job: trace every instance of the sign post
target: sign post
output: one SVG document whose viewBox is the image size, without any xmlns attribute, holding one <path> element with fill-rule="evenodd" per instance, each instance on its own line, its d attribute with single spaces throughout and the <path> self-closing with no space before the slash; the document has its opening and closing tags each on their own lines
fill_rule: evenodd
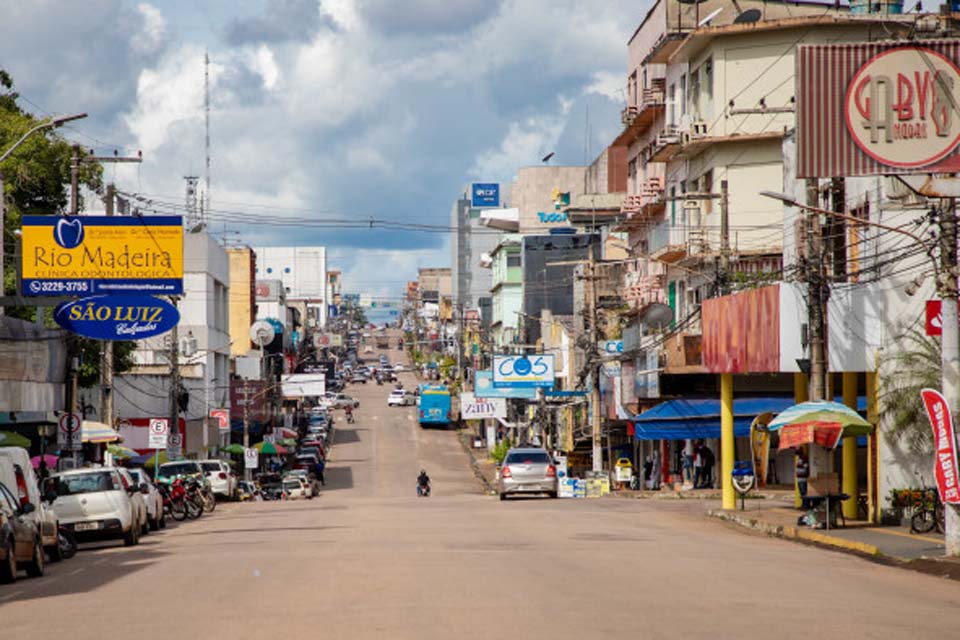
<svg viewBox="0 0 960 640">
<path fill-rule="evenodd" d="M 151 418 L 149 425 L 149 447 L 155 450 L 155 455 L 154 478 L 158 476 L 159 462 L 159 454 L 161 449 L 165 449 L 168 443 L 169 431 L 169 421 L 165 418 Z"/>
<path fill-rule="evenodd" d="M 72 452 L 80 451 L 82 447 L 81 435 L 81 419 L 76 413 L 66 413 L 60 417 L 59 421 L 58 436 L 58 446 L 62 449 L 70 450 Z"/>
<path fill-rule="evenodd" d="M 244 450 L 244 466 L 245 470 L 251 470 L 256 469 L 259 465 L 259 453 L 257 449 L 251 447 Z"/>
</svg>

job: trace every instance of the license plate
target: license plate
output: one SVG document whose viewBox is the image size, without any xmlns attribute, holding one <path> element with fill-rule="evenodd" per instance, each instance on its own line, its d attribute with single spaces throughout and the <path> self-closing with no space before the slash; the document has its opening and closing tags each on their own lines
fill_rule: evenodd
<svg viewBox="0 0 960 640">
<path fill-rule="evenodd" d="M 74 526 L 75 531 L 82 531 L 95 530 L 99 528 L 99 522 L 90 522 L 88 523 L 76 523 Z"/>
</svg>

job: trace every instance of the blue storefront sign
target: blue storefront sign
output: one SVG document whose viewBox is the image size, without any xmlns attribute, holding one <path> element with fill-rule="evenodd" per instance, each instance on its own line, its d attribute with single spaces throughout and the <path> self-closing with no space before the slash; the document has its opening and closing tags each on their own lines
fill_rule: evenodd
<svg viewBox="0 0 960 640">
<path fill-rule="evenodd" d="M 177 308 L 165 300 L 150 295 L 128 294 L 91 296 L 59 305 L 54 312 L 54 319 L 63 329 L 88 338 L 103 340 L 138 340 L 160 335 L 172 329 L 179 321 L 180 316 Z"/>
<path fill-rule="evenodd" d="M 498 388 L 494 387 L 492 373 L 491 371 L 476 371 L 474 381 L 474 388 L 475 397 L 484 399 L 489 398 L 513 398 L 529 400 L 536 400 L 536 390 L 533 388 Z"/>
<path fill-rule="evenodd" d="M 500 185 L 497 183 L 474 183 L 471 187 L 471 205 L 474 207 L 498 207 L 500 203 L 499 196 L 499 189 Z"/>
</svg>

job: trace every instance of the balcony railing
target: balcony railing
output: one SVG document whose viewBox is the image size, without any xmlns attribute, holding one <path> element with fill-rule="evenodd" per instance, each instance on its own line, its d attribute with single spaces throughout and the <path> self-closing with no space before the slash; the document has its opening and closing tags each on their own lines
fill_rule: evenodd
<svg viewBox="0 0 960 640">
<path fill-rule="evenodd" d="M 631 104 L 624 108 L 621 113 L 621 118 L 622 124 L 626 127 L 631 126 L 637 118 L 646 110 L 654 107 L 663 106 L 665 101 L 665 79 L 661 78 L 651 80 L 651 86 L 642 90 L 639 104 Z"/>
<path fill-rule="evenodd" d="M 643 204 L 643 196 L 640 194 L 629 194 L 625 196 L 621 206 L 621 212 L 627 214 L 632 214 L 641 211 Z"/>
<path fill-rule="evenodd" d="M 655 176 L 646 179 L 643 184 L 641 195 L 641 205 L 644 206 L 654 204 L 661 204 L 664 202 L 665 186 L 663 176 Z"/>
<path fill-rule="evenodd" d="M 660 257 L 661 254 L 671 254 L 681 251 L 686 252 L 687 236 L 686 228 L 671 225 L 669 221 L 663 221 L 655 226 L 650 232 L 648 236 L 649 252 L 651 256 Z"/>
</svg>

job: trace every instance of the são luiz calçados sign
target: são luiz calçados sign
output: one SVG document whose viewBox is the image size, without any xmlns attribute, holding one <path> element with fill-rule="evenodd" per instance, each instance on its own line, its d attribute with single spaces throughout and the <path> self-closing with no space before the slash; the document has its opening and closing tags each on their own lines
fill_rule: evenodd
<svg viewBox="0 0 960 640">
<path fill-rule="evenodd" d="M 22 220 L 22 293 L 26 296 L 55 296 L 70 295 L 152 293 L 173 295 L 182 293 L 183 263 L 183 235 L 182 218 L 178 216 L 123 217 L 119 216 L 24 216 Z"/>
<path fill-rule="evenodd" d="M 85 337 L 102 340 L 139 340 L 162 334 L 173 328 L 179 322 L 179 313 L 176 307 L 164 300 L 150 295 L 134 294 L 106 295 L 86 297 L 59 305 L 54 312 L 54 320 L 64 329 Z"/>
</svg>

